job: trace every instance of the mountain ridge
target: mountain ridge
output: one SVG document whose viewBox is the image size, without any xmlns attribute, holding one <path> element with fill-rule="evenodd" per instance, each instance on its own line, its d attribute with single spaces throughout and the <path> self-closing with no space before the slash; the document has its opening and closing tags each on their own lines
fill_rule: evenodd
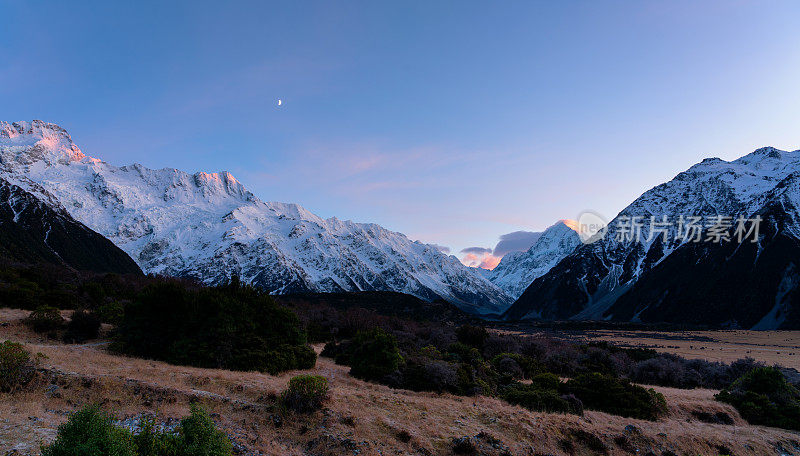
<svg viewBox="0 0 800 456">
<path fill-rule="evenodd" d="M 792 255 L 782 254 L 781 249 L 796 253 L 794 246 L 800 233 L 800 178 L 800 151 L 784 151 L 771 147 L 764 147 L 730 162 L 715 158 L 701 161 L 667 182 L 656 186 L 641 195 L 614 218 L 602 239 L 593 244 L 581 245 L 548 272 L 534 281 L 504 315 L 508 319 L 642 319 L 646 321 L 684 321 L 731 327 L 752 327 L 760 323 L 756 316 L 784 304 L 767 302 L 775 298 L 794 309 L 794 293 L 785 293 L 779 298 L 775 296 L 789 264 L 797 264 Z M 728 217 L 764 215 L 764 227 L 753 253 L 744 244 L 733 250 L 730 244 L 692 243 L 679 239 L 674 225 L 667 230 L 668 241 L 664 243 L 661 234 L 650 236 L 649 226 L 642 226 L 642 241 L 619 240 L 619 222 L 625 217 L 667 217 L 676 221 L 681 216 Z M 769 294 L 750 293 L 742 285 L 754 274 L 746 265 L 771 255 L 775 259 L 759 268 L 762 283 L 769 283 Z M 719 279 L 721 270 L 740 278 L 738 283 Z M 798 325 L 791 318 L 767 326 Z M 725 294 L 730 289 L 740 290 L 738 296 Z M 748 296 L 753 302 L 743 302 L 741 296 Z M 725 318 L 726 311 L 730 317 L 739 315 L 740 319 Z M 703 306 L 698 307 L 700 296 Z"/>
<path fill-rule="evenodd" d="M 525 251 L 507 253 L 495 268 L 484 274 L 489 280 L 515 299 L 519 297 L 530 284 L 538 277 L 544 274 L 580 244 L 580 239 L 578 235 L 565 220 L 561 220 L 540 233 L 531 247 Z"/>
<path fill-rule="evenodd" d="M 236 274 L 245 281 L 274 293 L 382 290 L 403 292 L 428 300 L 443 298 L 472 313 L 501 312 L 512 301 L 504 292 L 479 275 L 469 270 L 453 256 L 446 256 L 433 246 L 410 240 L 404 235 L 373 224 L 363 224 L 334 218 L 322 219 L 297 204 L 260 201 L 228 172 L 191 174 L 172 168 L 153 170 L 138 164 L 117 167 L 83 154 L 63 128 L 41 121 L 0 123 L 0 175 L 51 203 L 62 205 L 74 218 L 107 237 L 131 256 L 145 272 L 198 279 L 208 284 L 221 283 Z"/>
<path fill-rule="evenodd" d="M 62 266 L 76 270 L 103 273 L 141 274 L 141 270 L 131 258 L 106 238 L 73 219 L 63 208 L 53 207 L 43 202 L 30 193 L 0 177 L 0 259 L 6 262 L 30 265 L 45 263 Z"/>
</svg>

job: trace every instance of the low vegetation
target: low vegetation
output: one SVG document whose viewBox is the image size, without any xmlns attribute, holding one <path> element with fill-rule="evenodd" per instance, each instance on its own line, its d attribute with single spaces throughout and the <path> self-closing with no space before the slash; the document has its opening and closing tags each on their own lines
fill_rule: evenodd
<svg viewBox="0 0 800 456">
<path fill-rule="evenodd" d="M 581 375 L 564 383 L 563 391 L 574 395 L 581 400 L 585 408 L 602 411 L 620 416 L 650 420 L 654 420 L 667 413 L 667 406 L 664 396 L 651 389 L 646 389 L 640 386 L 631 384 L 629 380 L 605 374 L 595 372 Z"/>
<path fill-rule="evenodd" d="M 77 310 L 72 313 L 70 320 L 66 326 L 66 330 L 63 337 L 64 341 L 68 343 L 81 343 L 98 337 L 99 331 L 101 326 L 101 322 L 100 318 L 97 314 L 83 310 Z"/>
<path fill-rule="evenodd" d="M 232 454 L 232 446 L 226 435 L 216 427 L 206 412 L 198 406 L 192 407 L 190 416 L 182 420 L 175 432 L 157 431 L 153 420 L 144 420 L 140 429 L 135 433 L 115 425 L 111 416 L 104 413 L 96 406 L 90 406 L 72 415 L 69 420 L 58 428 L 58 435 L 53 443 L 42 448 L 42 456 L 228 456 Z"/>
<path fill-rule="evenodd" d="M 800 431 L 800 391 L 794 386 L 788 383 L 785 377 L 778 369 L 771 367 L 758 367 L 746 373 L 718 394 L 716 398 L 721 401 L 731 404 L 738 410 L 742 417 L 750 423 Z"/>
<path fill-rule="evenodd" d="M 443 322 L 383 315 L 357 306 L 320 304 L 303 300 L 288 300 L 286 305 L 277 304 L 270 296 L 235 280 L 226 286 L 208 287 L 182 280 L 111 275 L 59 275 L 47 269 L 0 268 L 0 304 L 33 309 L 26 322 L 34 331 L 78 343 L 97 337 L 101 322 L 114 324 L 114 349 L 129 355 L 184 365 L 235 370 L 256 370 L 274 374 L 288 370 L 313 368 L 317 357 L 307 343 L 307 329 L 313 332 L 315 340 L 327 342 L 322 354 L 349 368 L 352 376 L 402 389 L 497 397 L 532 410 L 579 414 L 585 409 L 598 410 L 622 416 L 654 420 L 666 413 L 664 397 L 637 384 L 685 388 L 725 388 L 718 398 L 733 405 L 752 423 L 799 429 L 798 392 L 783 372 L 746 359 L 729 364 L 687 359 L 646 349 L 623 348 L 604 343 L 579 344 L 546 337 L 523 337 L 493 333 L 471 319 L 457 327 Z M 280 399 L 285 408 L 306 414 L 320 408 L 328 392 L 325 378 L 297 377 Z M 35 360 L 20 355 L 22 376 L 11 382 L 12 363 L 4 362 L 2 369 L 4 391 L 23 386 Z M 66 323 L 59 309 L 76 309 Z M 3 345 L 5 353 L 20 353 L 18 347 Z M 769 385 L 769 391 L 753 386 L 760 383 Z"/>
<path fill-rule="evenodd" d="M 12 393 L 19 390 L 25 386 L 34 378 L 37 365 L 42 355 L 33 356 L 24 348 L 22 344 L 6 340 L 0 344 L 0 392 L 7 393 Z"/>
<path fill-rule="evenodd" d="M 313 375 L 302 375 L 291 378 L 287 389 L 282 393 L 280 398 L 281 404 L 285 409 L 301 413 L 310 413 L 320 409 L 328 396 L 328 383 L 327 379 L 321 376 Z"/>
<path fill-rule="evenodd" d="M 25 323 L 34 331 L 38 333 L 48 333 L 53 334 L 63 327 L 64 320 L 60 313 L 59 309 L 51 306 L 39 306 L 30 314 Z"/>
<path fill-rule="evenodd" d="M 10 307 L 31 310 L 44 306 L 62 309 L 82 309 L 95 310 L 114 301 L 123 304 L 133 300 L 136 296 L 153 278 L 135 274 L 126 275 L 114 274 L 101 274 L 75 271 L 52 265 L 43 265 L 29 266 L 0 264 L 0 307 Z"/>
<path fill-rule="evenodd" d="M 551 345 L 552 341 L 529 340 L 492 334 L 481 327 L 466 325 L 449 330 L 444 327 L 407 327 L 397 328 L 384 324 L 385 329 L 360 330 L 350 339 L 327 344 L 322 354 L 333 358 L 337 363 L 350 366 L 354 376 L 400 388 L 421 391 L 449 392 L 460 395 L 484 395 L 497 396 L 511 403 L 536 411 L 581 414 L 585 408 L 636 418 L 654 420 L 666 413 L 666 403 L 662 395 L 634 384 L 624 375 L 635 363 L 657 358 L 656 352 L 633 350 L 629 355 L 626 351 L 599 346 L 580 346 L 572 344 Z M 567 382 L 559 381 L 559 375 L 571 377 Z"/>
<path fill-rule="evenodd" d="M 563 394 L 559 391 L 564 389 L 562 384 L 554 374 L 546 373 L 540 374 L 533 378 L 530 384 L 516 383 L 505 388 L 500 395 L 502 399 L 512 404 L 519 405 L 531 410 L 555 413 L 569 413 L 583 415 L 583 402 L 574 395 Z"/>
<path fill-rule="evenodd" d="M 116 347 L 123 353 L 135 356 L 162 360 L 175 364 L 234 370 L 256 370 L 273 374 L 292 369 L 306 369 L 314 366 L 317 356 L 306 342 L 306 335 L 293 312 L 276 304 L 268 294 L 235 281 L 225 286 L 198 288 L 189 288 L 177 282 L 165 281 L 147 287 L 138 298 L 126 306 L 118 331 Z"/>
</svg>

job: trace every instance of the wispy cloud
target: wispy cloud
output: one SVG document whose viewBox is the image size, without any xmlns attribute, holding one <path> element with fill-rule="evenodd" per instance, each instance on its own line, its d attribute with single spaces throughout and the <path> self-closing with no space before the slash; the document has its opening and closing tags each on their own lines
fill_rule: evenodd
<svg viewBox="0 0 800 456">
<path fill-rule="evenodd" d="M 480 255 L 487 254 L 491 254 L 493 250 L 491 248 L 475 247 L 468 247 L 461 250 L 461 253 L 473 254 Z"/>
<path fill-rule="evenodd" d="M 501 235 L 500 240 L 493 250 L 493 255 L 495 256 L 502 257 L 508 253 L 527 250 L 538 240 L 542 233 L 540 232 L 520 231 L 516 231 L 507 234 Z"/>
</svg>

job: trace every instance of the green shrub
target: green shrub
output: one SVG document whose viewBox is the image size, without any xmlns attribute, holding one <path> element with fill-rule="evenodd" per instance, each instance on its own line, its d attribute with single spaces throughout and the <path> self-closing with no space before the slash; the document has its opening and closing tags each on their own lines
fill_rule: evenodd
<svg viewBox="0 0 800 456">
<path fill-rule="evenodd" d="M 157 431 L 155 426 L 156 422 L 154 417 L 142 417 L 139 424 L 138 432 L 133 437 L 133 441 L 137 450 L 137 456 L 174 456 L 178 451 L 178 436 Z"/>
<path fill-rule="evenodd" d="M 378 328 L 357 333 L 350 344 L 345 355 L 351 368 L 350 374 L 356 377 L 369 380 L 380 380 L 398 369 L 403 360 L 399 352 L 396 337 Z"/>
<path fill-rule="evenodd" d="M 752 424 L 764 425 L 794 430 L 800 430 L 800 391 L 787 382 L 786 378 L 778 369 L 770 367 L 760 367 L 752 370 L 742 376 L 715 396 L 717 400 L 728 403 L 734 406 L 745 420 Z"/>
<path fill-rule="evenodd" d="M 42 448 L 42 456 L 232 456 L 232 445 L 225 433 L 217 429 L 208 414 L 198 406 L 192 404 L 190 416 L 182 420 L 175 433 L 156 431 L 154 418 L 144 418 L 136 435 L 125 429 L 114 425 L 111 417 L 101 412 L 97 406 L 87 407 L 71 416 L 68 421 L 59 427 L 56 439 L 53 443 Z"/>
<path fill-rule="evenodd" d="M 114 426 L 110 417 L 100 412 L 98 407 L 92 405 L 72 415 L 67 422 L 59 426 L 56 440 L 52 444 L 42 448 L 42 456 L 138 456 L 131 432 Z"/>
<path fill-rule="evenodd" d="M 512 404 L 519 405 L 531 410 L 558 413 L 564 413 L 583 414 L 583 406 L 580 400 L 569 396 L 562 396 L 559 392 L 561 384 L 557 376 L 551 373 L 542 373 L 534 376 L 530 384 L 515 383 L 503 389 L 499 397 Z"/>
<path fill-rule="evenodd" d="M 15 392 L 29 383 L 35 374 L 35 370 L 38 360 L 41 355 L 32 358 L 29 352 L 25 350 L 22 344 L 13 342 L 7 340 L 0 344 L 0 392 Z"/>
<path fill-rule="evenodd" d="M 501 353 L 492 358 L 491 362 L 494 369 L 501 375 L 509 376 L 516 380 L 523 379 L 529 379 L 545 370 L 540 363 L 528 356 L 515 353 Z M 518 370 L 514 368 L 518 366 Z"/>
<path fill-rule="evenodd" d="M 456 335 L 459 342 L 472 347 L 482 348 L 489 336 L 487 330 L 483 327 L 480 326 L 464 325 L 457 329 Z"/>
<path fill-rule="evenodd" d="M 139 298 L 125 306 L 123 319 L 118 328 L 117 345 L 122 352 L 135 356 L 159 359 L 175 364 L 236 370 L 256 370 L 273 374 L 292 369 L 306 369 L 314 366 L 317 356 L 306 342 L 306 336 L 295 314 L 289 310 L 276 304 L 268 294 L 236 282 L 229 285 L 209 288 L 189 289 L 184 285 L 176 282 L 165 282 L 147 288 Z"/>
<path fill-rule="evenodd" d="M 203 409 L 196 405 L 192 405 L 190 416 L 182 420 L 178 430 L 178 436 L 174 444 L 177 449 L 174 456 L 230 456 L 232 452 L 232 445 L 225 433 L 217 429 L 210 417 Z"/>
<path fill-rule="evenodd" d="M 81 343 L 98 337 L 101 324 L 100 319 L 96 314 L 88 312 L 84 310 L 77 310 L 73 312 L 70 320 L 67 324 L 65 333 L 63 337 L 64 341 L 68 343 Z"/>
<path fill-rule="evenodd" d="M 472 364 L 483 361 L 483 357 L 478 349 L 463 343 L 459 342 L 450 345 L 448 348 L 448 354 L 447 358 L 452 361 Z"/>
<path fill-rule="evenodd" d="M 405 358 L 405 363 L 401 366 L 401 374 L 394 382 L 390 382 L 391 386 L 408 389 L 415 391 L 427 391 L 442 392 L 447 391 L 455 394 L 459 393 L 457 382 L 458 378 L 457 373 L 458 365 L 442 360 L 425 356 L 413 356 Z"/>
<path fill-rule="evenodd" d="M 581 400 L 585 408 L 627 417 L 654 420 L 666 413 L 666 403 L 662 394 L 656 392 L 652 389 L 646 389 L 640 386 L 631 384 L 628 380 L 598 373 L 590 373 L 581 375 L 568 381 L 562 388 L 562 392 L 574 395 Z"/>
<path fill-rule="evenodd" d="M 321 376 L 313 375 L 302 375 L 293 377 L 290 381 L 288 388 L 281 395 L 281 404 L 287 409 L 302 413 L 310 413 L 321 408 L 328 395 L 328 383 L 327 379 Z"/>
<path fill-rule="evenodd" d="M 576 403 L 568 401 L 561 397 L 557 391 L 549 390 L 539 390 L 531 387 L 528 385 L 519 384 L 509 387 L 501 394 L 501 398 L 507 402 L 524 407 L 530 410 L 554 413 L 565 413 L 582 414 L 582 410 Z"/>
<path fill-rule="evenodd" d="M 46 333 L 56 331 L 62 327 L 64 320 L 57 308 L 49 306 L 39 306 L 28 316 L 25 322 L 33 331 L 40 333 Z"/>
<path fill-rule="evenodd" d="M 121 322 L 124 314 L 124 307 L 122 303 L 118 301 L 112 301 L 102 305 L 97 309 L 97 313 L 101 321 L 101 322 L 116 325 Z"/>
</svg>

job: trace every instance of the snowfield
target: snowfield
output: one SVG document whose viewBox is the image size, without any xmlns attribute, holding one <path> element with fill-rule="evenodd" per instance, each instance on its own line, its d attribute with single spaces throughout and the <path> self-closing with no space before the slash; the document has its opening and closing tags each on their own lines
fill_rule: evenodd
<svg viewBox="0 0 800 456">
<path fill-rule="evenodd" d="M 65 130 L 54 124 L 33 121 L 12 123 L 0 122 L 0 176 L 33 193 L 55 207 L 62 207 L 74 218 L 107 237 L 131 256 L 145 272 L 198 279 L 208 284 L 222 283 L 237 274 L 243 281 L 275 293 L 389 290 L 411 294 L 430 301 L 441 297 L 472 313 L 501 313 L 513 301 L 506 293 L 477 272 L 463 265 L 456 257 L 443 254 L 434 246 L 410 240 L 404 235 L 374 224 L 356 223 L 335 218 L 323 219 L 295 204 L 260 201 L 228 172 L 191 174 L 175 169 L 150 169 L 138 164 L 117 167 L 82 153 Z"/>
</svg>

